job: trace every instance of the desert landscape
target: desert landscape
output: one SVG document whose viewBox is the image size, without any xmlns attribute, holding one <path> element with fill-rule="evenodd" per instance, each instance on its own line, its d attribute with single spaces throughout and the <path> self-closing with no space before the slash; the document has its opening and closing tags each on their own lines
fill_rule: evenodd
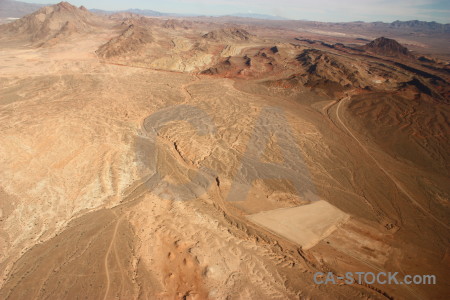
<svg viewBox="0 0 450 300">
<path fill-rule="evenodd" d="M 128 12 L 105 14 L 63 2 L 55 5 L 32 7 L 33 12 L 22 16 L 23 6 L 15 6 L 14 15 L 0 14 L 0 142 L 0 299 L 447 299 L 450 294 L 450 51 L 450 24 L 417 21 L 386 23 L 339 23 L 223 17 L 150 17 Z M 316 272 L 342 275 L 348 272 L 398 272 L 402 274 L 434 274 L 438 279 L 436 285 L 347 284 L 343 281 L 321 286 L 313 281 Z"/>
</svg>

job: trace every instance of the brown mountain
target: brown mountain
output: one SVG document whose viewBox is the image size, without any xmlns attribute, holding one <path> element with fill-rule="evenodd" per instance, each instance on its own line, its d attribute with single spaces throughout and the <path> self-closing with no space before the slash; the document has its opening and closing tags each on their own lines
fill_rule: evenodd
<svg viewBox="0 0 450 300">
<path fill-rule="evenodd" d="M 376 39 L 362 47 L 365 50 L 379 55 L 388 56 L 410 56 L 409 52 L 407 48 L 403 46 L 395 40 L 383 37 L 381 37 Z"/>
<path fill-rule="evenodd" d="M 203 35 L 203 38 L 219 42 L 222 41 L 246 41 L 250 40 L 254 38 L 254 35 L 250 33 L 244 29 L 235 27 L 231 27 L 233 28 L 227 28 L 215 30 L 207 33 L 208 34 Z"/>
<path fill-rule="evenodd" d="M 44 7 L 35 12 L 9 24 L 3 25 L 0 29 L 7 34 L 16 37 L 20 37 L 40 45 L 52 39 L 70 35 L 74 33 L 93 32 L 100 23 L 100 17 L 91 13 L 84 7 L 79 8 L 66 2 L 62 2 L 52 6 Z"/>
<path fill-rule="evenodd" d="M 98 56 L 104 58 L 108 58 L 118 56 L 129 53 L 134 53 L 138 52 L 147 44 L 153 42 L 153 37 L 149 31 L 142 27 L 131 24 L 126 30 L 122 32 L 119 36 L 112 39 L 108 42 L 100 47 L 96 52 Z"/>
</svg>

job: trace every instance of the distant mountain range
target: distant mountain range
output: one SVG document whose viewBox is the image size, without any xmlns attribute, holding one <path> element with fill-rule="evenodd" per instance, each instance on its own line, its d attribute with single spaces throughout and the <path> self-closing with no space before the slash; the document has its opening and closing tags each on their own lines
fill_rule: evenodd
<svg viewBox="0 0 450 300">
<path fill-rule="evenodd" d="M 201 16 L 205 16 L 207 15 L 195 14 L 187 14 L 165 13 L 152 10 L 132 9 L 117 11 L 109 11 L 97 9 L 91 9 L 92 12 L 102 14 L 126 13 L 130 13 L 137 14 L 145 16 L 158 17 L 164 16 L 171 17 L 169 16 L 176 17 L 190 17 Z M 273 20 L 287 20 L 286 18 L 270 15 L 263 14 L 243 13 L 235 13 L 237 14 L 226 15 L 226 16 L 246 18 L 262 19 Z"/>
<path fill-rule="evenodd" d="M 109 15 L 117 13 L 127 13 L 138 14 L 140 15 L 153 17 L 168 16 L 173 15 L 173 14 L 158 12 L 159 11 L 150 10 L 132 9 L 116 11 L 112 11 L 97 9 L 90 9 L 91 12 L 99 14 Z"/>
<path fill-rule="evenodd" d="M 275 20 L 289 20 L 287 19 L 282 17 L 264 14 L 245 13 L 235 13 L 237 14 L 228 15 L 233 17 L 250 18 L 258 19 Z"/>
<path fill-rule="evenodd" d="M 361 21 L 355 22 L 347 22 L 350 24 L 362 23 L 363 24 L 370 24 L 374 26 L 396 28 L 400 28 L 431 31 L 450 32 L 450 24 L 442 24 L 435 22 L 430 22 L 414 20 L 409 21 L 395 21 L 391 23 L 377 22 L 366 23 Z M 34 4 L 11 0 L 0 0 L 0 18 L 18 18 L 31 13 L 46 5 L 40 4 Z M 144 15 L 142 16 L 159 17 L 185 17 L 204 16 L 206 15 L 194 14 L 180 14 L 159 12 L 153 10 L 131 9 L 119 11 L 111 11 L 96 9 L 90 9 L 90 11 L 99 14 L 111 14 L 123 12 Z M 235 14 L 227 15 L 226 17 L 250 18 L 282 21 L 287 19 L 276 16 L 263 14 L 243 13 L 237 13 Z"/>
<path fill-rule="evenodd" d="M 19 18 L 25 15 L 32 13 L 45 5 L 41 4 L 35 4 L 16 1 L 10 0 L 0 0 L 0 18 Z"/>
<path fill-rule="evenodd" d="M 17 1 L 11 0 L 0 0 L 0 18 L 19 18 L 26 15 L 34 12 L 45 5 L 43 4 L 36 4 Z M 152 10 L 140 9 L 132 9 L 117 11 L 113 11 L 97 9 L 90 9 L 90 11 L 99 14 L 105 14 L 109 15 L 111 14 L 124 12 L 129 13 L 137 14 L 145 16 L 158 17 L 166 16 L 169 17 L 184 17 L 205 16 L 200 14 L 184 14 L 166 13 Z M 269 15 L 263 14 L 241 13 L 236 13 L 228 16 L 236 17 L 249 18 L 261 19 L 276 20 L 286 20 L 285 18 Z"/>
</svg>

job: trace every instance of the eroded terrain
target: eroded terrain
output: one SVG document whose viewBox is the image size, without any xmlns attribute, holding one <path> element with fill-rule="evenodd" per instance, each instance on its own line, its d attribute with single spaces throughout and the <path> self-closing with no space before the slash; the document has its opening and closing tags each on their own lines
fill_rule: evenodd
<svg viewBox="0 0 450 300">
<path fill-rule="evenodd" d="M 0 41 L 0 197 L 0 299 L 76 298 L 101 299 L 299 299 L 359 298 L 444 299 L 448 293 L 450 212 L 448 176 L 449 146 L 449 105 L 448 66 L 443 61 L 422 63 L 391 41 L 378 41 L 396 53 L 381 54 L 356 45 L 329 46 L 282 37 L 278 40 L 262 29 L 257 35 L 244 28 L 203 21 L 167 20 L 124 16 L 100 17 L 65 3 L 0 27 L 6 33 Z M 315 285 L 312 276 L 317 272 L 393 271 L 403 274 L 436 274 L 438 285 Z M 33 34 L 38 25 L 40 36 Z"/>
</svg>

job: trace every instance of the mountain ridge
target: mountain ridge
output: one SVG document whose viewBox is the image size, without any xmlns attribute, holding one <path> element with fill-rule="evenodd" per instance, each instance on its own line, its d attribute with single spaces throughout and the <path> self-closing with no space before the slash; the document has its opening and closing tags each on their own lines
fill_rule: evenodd
<svg viewBox="0 0 450 300">
<path fill-rule="evenodd" d="M 67 2 L 61 2 L 52 6 L 43 7 L 36 11 L 10 23 L 1 26 L 6 34 L 19 36 L 33 43 L 37 43 L 42 46 L 51 40 L 55 41 L 64 37 L 67 37 L 75 33 L 92 32 L 97 25 L 101 17 L 88 11 L 84 6 L 76 7 Z"/>
<path fill-rule="evenodd" d="M 307 20 L 300 20 L 290 19 L 278 16 L 266 14 L 248 13 L 236 13 L 232 14 L 213 16 L 211 17 L 225 17 L 248 18 L 261 19 L 279 21 L 296 21 L 311 22 L 331 24 L 367 24 L 375 26 L 387 26 L 393 28 L 411 28 L 425 30 L 431 30 L 445 32 L 450 32 L 450 23 L 441 23 L 433 21 L 410 20 L 404 21 L 397 20 L 392 22 L 383 22 L 379 21 L 369 22 L 361 21 L 339 22 L 322 22 Z M 42 7 L 47 6 L 44 4 L 37 4 L 11 0 L 0 0 L 0 18 L 17 17 L 21 17 L 31 13 Z M 149 9 L 144 9 L 132 8 L 124 10 L 106 10 L 94 8 L 88 10 L 97 14 L 113 14 L 123 12 L 133 13 L 148 16 L 157 16 L 161 17 L 165 16 L 170 17 L 194 17 L 209 16 L 202 14 L 189 14 L 169 13 L 157 11 Z"/>
</svg>

